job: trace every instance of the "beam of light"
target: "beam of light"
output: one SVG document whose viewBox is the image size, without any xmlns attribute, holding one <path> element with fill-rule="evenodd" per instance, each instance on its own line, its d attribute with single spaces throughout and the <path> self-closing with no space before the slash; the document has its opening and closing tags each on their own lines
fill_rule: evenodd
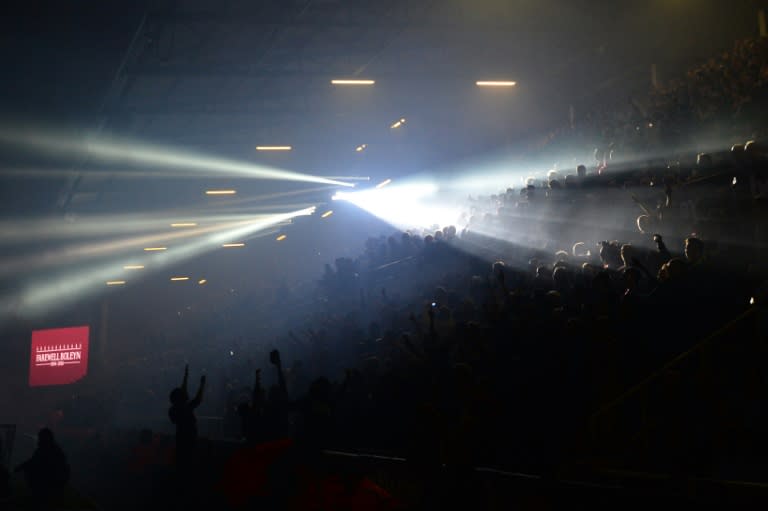
<svg viewBox="0 0 768 511">
<path fill-rule="evenodd" d="M 370 181 L 370 176 L 321 176 L 330 179 L 334 179 L 352 181 Z"/>
<path fill-rule="evenodd" d="M 88 265 L 79 270 L 69 271 L 66 275 L 55 277 L 44 275 L 33 281 L 26 283 L 19 294 L 0 296 L 0 318 L 5 318 L 19 310 L 28 315 L 35 316 L 43 316 L 58 308 L 63 307 L 87 295 L 98 291 L 98 287 L 112 279 L 115 266 L 129 265 L 131 260 L 123 261 L 110 260 L 96 265 Z M 259 232 L 268 230 L 281 223 L 300 216 L 306 216 L 314 214 L 316 207 L 311 207 L 300 210 L 271 215 L 267 215 L 241 222 L 227 229 L 208 233 L 204 236 L 197 236 L 186 243 L 175 246 L 173 251 L 159 253 L 153 257 L 153 268 L 164 268 L 170 266 L 212 250 L 231 239 L 242 239 Z"/>
<path fill-rule="evenodd" d="M 406 119 L 404 118 L 400 118 L 400 119 L 394 122 L 390 127 L 391 129 L 395 129 L 399 128 L 406 123 Z"/>
<path fill-rule="evenodd" d="M 367 147 L 367 144 L 362 144 L 358 146 L 357 146 L 355 150 L 356 152 L 360 152 L 364 151 Z"/>
<path fill-rule="evenodd" d="M 322 186 L 289 191 L 264 194 L 234 199 L 226 202 L 227 207 L 256 202 L 264 202 L 279 198 L 302 195 L 316 192 L 334 190 L 339 187 L 327 185 L 326 186 Z"/>
<path fill-rule="evenodd" d="M 212 196 L 227 195 L 234 195 L 237 193 L 236 190 L 232 189 L 228 189 L 224 190 L 206 190 L 204 194 Z"/>
<path fill-rule="evenodd" d="M 246 244 L 241 242 L 239 243 L 228 243 L 222 244 L 222 247 L 225 248 L 235 248 L 244 247 L 245 245 Z"/>
<path fill-rule="evenodd" d="M 207 279 L 203 279 L 205 278 L 201 279 L 198 282 L 199 285 L 203 285 L 207 283 Z"/>
<path fill-rule="evenodd" d="M 187 281 L 191 278 L 187 276 L 176 276 L 170 278 L 170 281 Z"/>
<path fill-rule="evenodd" d="M 384 188 L 386 186 L 391 183 L 392 180 L 391 179 L 387 179 L 382 182 L 376 185 L 375 188 L 378 189 Z"/>
<path fill-rule="evenodd" d="M 143 265 L 124 265 L 123 268 L 125 270 L 136 270 L 143 269 L 146 267 Z"/>
<path fill-rule="evenodd" d="M 106 284 L 108 286 L 112 286 L 125 285 L 127 281 L 123 280 L 114 280 L 112 281 L 107 281 Z"/>
<path fill-rule="evenodd" d="M 375 80 L 367 79 L 333 79 L 330 84 L 339 85 L 371 85 L 375 84 Z"/>
<path fill-rule="evenodd" d="M 390 224 L 399 228 L 429 228 L 435 225 L 443 226 L 454 224 L 458 218 L 460 212 L 458 208 L 439 199 L 436 195 L 439 189 L 437 185 L 431 182 L 415 182 L 411 183 L 394 184 L 383 188 L 376 188 L 351 192 L 341 191 L 333 195 L 333 200 L 341 200 L 349 202 Z"/>
<path fill-rule="evenodd" d="M 148 252 L 164 251 L 167 250 L 167 247 L 146 247 L 142 249 L 145 251 Z"/>
<path fill-rule="evenodd" d="M 0 127 L 0 141 L 50 153 L 84 156 L 94 163 L 103 162 L 150 166 L 161 169 L 186 169 L 198 171 L 198 175 L 213 177 L 223 174 L 241 176 L 245 178 L 308 182 L 346 186 L 352 186 L 347 183 L 296 172 L 284 170 L 226 158 L 133 142 L 116 140 L 109 140 L 104 137 L 96 137 L 84 141 L 72 136 L 62 136 L 35 130 L 30 133 L 25 133 L 17 126 Z"/>
<path fill-rule="evenodd" d="M 476 81 L 476 86 L 495 87 L 514 87 L 517 83 L 514 81 Z"/>
<path fill-rule="evenodd" d="M 282 234 L 276 238 L 276 241 L 282 241 L 286 239 L 288 235 Z"/>
<path fill-rule="evenodd" d="M 320 217 L 324 219 L 329 217 L 333 214 L 333 210 L 329 210 L 325 212 Z"/>
<path fill-rule="evenodd" d="M 290 151 L 292 150 L 292 146 L 288 145 L 277 145 L 273 146 L 256 146 L 256 150 L 259 151 Z"/>
<path fill-rule="evenodd" d="M 182 228 L 191 227 L 195 227 L 199 224 L 192 222 L 184 222 L 182 223 L 173 223 L 169 225 L 173 228 Z"/>
</svg>

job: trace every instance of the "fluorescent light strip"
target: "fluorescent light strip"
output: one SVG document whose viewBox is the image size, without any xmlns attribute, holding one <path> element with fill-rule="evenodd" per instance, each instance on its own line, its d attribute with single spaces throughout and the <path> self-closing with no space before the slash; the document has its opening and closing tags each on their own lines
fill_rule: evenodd
<svg viewBox="0 0 768 511">
<path fill-rule="evenodd" d="M 207 190 L 205 195 L 232 195 L 236 194 L 236 190 Z"/>
<path fill-rule="evenodd" d="M 335 85 L 371 85 L 375 84 L 375 80 L 365 79 L 334 79 L 330 82 Z"/>
<path fill-rule="evenodd" d="M 106 284 L 108 286 L 112 286 L 123 285 L 127 282 L 123 280 L 117 280 L 115 281 L 107 281 Z"/>
<path fill-rule="evenodd" d="M 227 243 L 222 245 L 223 248 L 227 248 L 244 247 L 245 245 L 245 243 Z"/>
<path fill-rule="evenodd" d="M 516 81 L 476 81 L 476 85 L 479 86 L 502 87 L 512 87 L 516 85 Z"/>
<path fill-rule="evenodd" d="M 163 251 L 167 250 L 167 247 L 148 247 L 143 249 L 145 251 Z"/>
<path fill-rule="evenodd" d="M 143 269 L 146 267 L 143 265 L 127 265 L 123 266 L 123 269 L 128 270 L 136 270 Z"/>
<path fill-rule="evenodd" d="M 173 281 L 185 281 L 189 280 L 189 277 L 171 277 L 170 280 Z"/>
<path fill-rule="evenodd" d="M 187 222 L 183 223 L 173 223 L 169 225 L 174 228 L 193 227 L 197 226 L 199 224 L 192 222 Z"/>
<path fill-rule="evenodd" d="M 290 151 L 292 150 L 292 146 L 288 145 L 283 145 L 285 146 L 257 146 L 256 149 L 258 151 Z"/>
</svg>

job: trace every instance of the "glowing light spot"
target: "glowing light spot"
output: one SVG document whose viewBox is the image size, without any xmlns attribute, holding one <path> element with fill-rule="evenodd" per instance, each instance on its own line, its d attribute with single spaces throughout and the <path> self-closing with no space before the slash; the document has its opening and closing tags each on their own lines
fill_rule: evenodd
<svg viewBox="0 0 768 511">
<path fill-rule="evenodd" d="M 333 214 L 333 210 L 329 210 L 325 212 L 321 215 L 321 218 L 327 218 Z"/>
<path fill-rule="evenodd" d="M 171 277 L 170 280 L 173 281 L 185 281 L 189 280 L 189 277 L 185 276 L 179 276 L 175 277 Z"/>
<path fill-rule="evenodd" d="M 292 146 L 288 145 L 277 145 L 273 146 L 257 146 L 256 149 L 258 151 L 290 151 L 292 150 Z"/>
<path fill-rule="evenodd" d="M 127 265 L 123 266 L 123 269 L 128 270 L 138 270 L 143 269 L 146 267 L 143 265 Z"/>
<path fill-rule="evenodd" d="M 400 119 L 396 121 L 390 126 L 392 129 L 396 129 L 400 127 L 406 123 L 406 119 L 404 118 L 400 118 Z"/>
<path fill-rule="evenodd" d="M 230 190 L 209 190 L 205 191 L 206 195 L 232 195 L 236 194 L 236 190 L 228 189 Z"/>
<path fill-rule="evenodd" d="M 286 239 L 288 235 L 282 234 L 276 238 L 276 241 L 282 241 Z"/>
<path fill-rule="evenodd" d="M 221 246 L 224 248 L 231 248 L 244 247 L 245 245 L 245 243 L 226 243 Z"/>
<path fill-rule="evenodd" d="M 147 247 L 142 250 L 149 252 L 152 251 L 163 251 L 167 250 L 167 247 Z"/>
<path fill-rule="evenodd" d="M 197 223 L 189 222 L 184 222 L 182 223 L 173 223 L 169 225 L 173 228 L 193 227 L 197 226 Z"/>
<path fill-rule="evenodd" d="M 390 179 L 386 179 L 386 180 L 376 185 L 375 189 L 380 189 L 386 186 L 391 183 L 392 180 Z"/>
<path fill-rule="evenodd" d="M 357 146 L 355 150 L 356 152 L 360 152 L 364 151 L 367 147 L 367 144 L 362 144 L 358 146 Z"/>
<path fill-rule="evenodd" d="M 339 85 L 371 85 L 375 84 L 375 80 L 365 79 L 332 79 L 330 84 Z"/>
<path fill-rule="evenodd" d="M 106 284 L 108 286 L 115 286 L 122 285 L 126 284 L 126 281 L 122 280 L 115 280 L 113 281 L 107 281 Z"/>
<path fill-rule="evenodd" d="M 203 285 L 207 283 L 207 279 L 200 279 L 198 282 L 199 285 Z"/>
<path fill-rule="evenodd" d="M 476 81 L 476 86 L 493 87 L 514 87 L 517 83 L 514 81 L 492 81 L 485 80 L 487 81 Z"/>
</svg>

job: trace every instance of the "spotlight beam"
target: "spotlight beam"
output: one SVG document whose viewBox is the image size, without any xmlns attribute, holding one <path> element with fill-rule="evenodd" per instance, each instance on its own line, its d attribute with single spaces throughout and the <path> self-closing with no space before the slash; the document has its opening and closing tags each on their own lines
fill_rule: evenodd
<svg viewBox="0 0 768 511">
<path fill-rule="evenodd" d="M 20 134 L 9 126 L 0 130 L 0 141 L 48 152 L 81 155 L 96 161 L 144 165 L 169 169 L 186 169 L 199 171 L 211 176 L 223 174 L 237 175 L 255 179 L 280 180 L 318 183 L 352 187 L 352 184 L 341 181 L 253 164 L 231 159 L 138 143 L 123 141 L 109 141 L 97 138 L 83 142 L 71 137 L 64 137 L 38 132 L 31 134 Z"/>
</svg>

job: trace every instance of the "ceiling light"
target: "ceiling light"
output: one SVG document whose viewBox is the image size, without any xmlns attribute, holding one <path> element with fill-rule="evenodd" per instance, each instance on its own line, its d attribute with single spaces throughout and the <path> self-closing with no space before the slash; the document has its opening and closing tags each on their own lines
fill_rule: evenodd
<svg viewBox="0 0 768 511">
<path fill-rule="evenodd" d="M 185 281 L 189 280 L 189 277 L 183 276 L 180 276 L 176 277 L 171 277 L 170 280 L 173 281 Z"/>
<path fill-rule="evenodd" d="M 288 145 L 283 145 L 279 146 L 257 146 L 256 149 L 258 151 L 290 151 L 292 150 L 292 146 Z"/>
<path fill-rule="evenodd" d="M 222 247 L 227 248 L 244 247 L 245 245 L 245 243 L 225 243 L 227 244 L 223 244 Z"/>
<path fill-rule="evenodd" d="M 207 283 L 207 279 L 200 279 L 198 282 L 199 285 L 203 285 Z"/>
<path fill-rule="evenodd" d="M 386 180 L 378 184 L 377 184 L 375 188 L 379 189 L 384 187 L 390 183 L 391 183 L 391 179 L 386 179 Z"/>
<path fill-rule="evenodd" d="M 512 87 L 516 85 L 516 81 L 476 81 L 476 86 L 502 87 Z"/>
<path fill-rule="evenodd" d="M 282 234 L 276 238 L 276 241 L 282 241 L 286 239 L 288 235 Z"/>
<path fill-rule="evenodd" d="M 356 152 L 361 152 L 367 148 L 367 144 L 362 144 L 358 146 L 355 148 Z"/>
<path fill-rule="evenodd" d="M 163 251 L 167 250 L 167 247 L 148 247 L 143 249 L 145 251 Z"/>
<path fill-rule="evenodd" d="M 123 269 L 128 270 L 136 270 L 143 269 L 146 267 L 143 265 L 127 265 L 123 266 Z"/>
<path fill-rule="evenodd" d="M 376 82 L 374 80 L 366 79 L 334 79 L 330 82 L 335 85 L 372 85 Z"/>
<path fill-rule="evenodd" d="M 401 118 L 392 124 L 391 127 L 392 129 L 396 129 L 400 127 L 406 123 L 406 119 L 405 118 Z"/>
<path fill-rule="evenodd" d="M 183 223 L 173 223 L 169 225 L 174 228 L 193 227 L 197 226 L 197 223 L 190 222 L 187 222 Z"/>
<path fill-rule="evenodd" d="M 208 195 L 232 195 L 236 194 L 236 190 L 207 190 L 205 193 Z"/>
<path fill-rule="evenodd" d="M 325 212 L 321 215 L 321 218 L 326 218 L 332 215 L 333 213 L 333 211 L 331 210 L 329 210 Z"/>
<path fill-rule="evenodd" d="M 114 281 L 108 281 L 107 280 L 106 285 L 109 286 L 123 285 L 127 282 L 123 280 L 116 280 Z"/>
</svg>

